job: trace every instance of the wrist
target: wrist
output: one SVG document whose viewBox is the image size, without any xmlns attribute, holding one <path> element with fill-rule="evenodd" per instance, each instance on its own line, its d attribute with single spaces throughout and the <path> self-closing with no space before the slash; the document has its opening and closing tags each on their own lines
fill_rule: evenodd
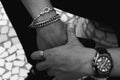
<svg viewBox="0 0 120 80">
<path fill-rule="evenodd" d="M 42 28 L 38 28 L 37 31 L 37 40 L 39 44 L 40 42 L 39 46 L 41 46 L 42 43 L 44 45 L 45 44 L 49 44 L 51 49 L 51 46 L 54 47 L 62 45 L 66 43 L 67 39 L 67 33 L 66 35 L 67 29 L 66 31 L 67 28 L 65 24 L 60 21 L 58 21 Z M 41 39 L 43 39 L 42 41 L 41 43 Z M 46 45 L 47 46 L 49 45 Z"/>
<path fill-rule="evenodd" d="M 37 22 L 44 21 L 51 18 L 56 15 L 56 14 L 55 10 L 54 10 L 50 12 L 45 14 L 45 15 L 39 17 L 36 21 Z"/>
<path fill-rule="evenodd" d="M 63 23 L 59 20 L 53 23 L 48 25 L 41 28 L 36 28 L 37 33 L 39 34 L 40 33 L 42 35 L 44 35 L 48 33 L 49 34 L 53 34 L 53 33 L 57 35 L 60 34 L 61 34 L 62 31 L 65 31 L 65 27 L 67 27 L 63 24 L 65 23 Z"/>
<path fill-rule="evenodd" d="M 88 56 L 88 60 L 89 60 L 88 64 L 86 65 L 86 69 L 88 76 L 93 76 L 94 74 L 93 68 L 92 65 L 92 61 L 95 56 L 96 52 L 96 50 L 91 48 L 90 48 Z"/>
<path fill-rule="evenodd" d="M 50 0 L 29 0 L 31 1 L 27 0 L 22 0 L 23 3 L 30 14 L 32 18 L 34 18 L 42 11 L 44 7 L 48 7 L 53 8 L 52 4 L 51 4 Z"/>
</svg>

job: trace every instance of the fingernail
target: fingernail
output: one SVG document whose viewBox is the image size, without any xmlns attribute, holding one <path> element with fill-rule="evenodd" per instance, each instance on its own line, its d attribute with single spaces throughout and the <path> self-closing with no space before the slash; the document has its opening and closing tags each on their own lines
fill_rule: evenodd
<svg viewBox="0 0 120 80">
<path fill-rule="evenodd" d="M 31 55 L 31 58 L 37 60 L 39 60 L 43 58 L 43 51 L 35 51 L 37 52 L 33 52 Z"/>
</svg>

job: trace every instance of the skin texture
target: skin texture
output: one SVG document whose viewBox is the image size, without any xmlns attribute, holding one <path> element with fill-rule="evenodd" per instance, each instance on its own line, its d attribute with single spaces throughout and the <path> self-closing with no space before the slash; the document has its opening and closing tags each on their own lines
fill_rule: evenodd
<svg viewBox="0 0 120 80">
<path fill-rule="evenodd" d="M 68 41 L 65 45 L 58 47 L 57 47 L 50 49 L 44 51 L 44 56 L 46 59 L 45 61 L 37 64 L 36 67 L 39 71 L 43 70 L 48 69 L 48 74 L 51 76 L 56 76 L 54 77 L 58 80 L 74 80 L 79 78 L 85 75 L 88 75 L 89 76 L 93 74 L 91 65 L 91 61 L 93 58 L 95 54 L 95 50 L 90 48 L 85 48 L 79 41 L 76 37 L 74 33 L 73 34 L 73 29 L 68 29 Z M 34 60 L 38 60 L 42 59 L 40 57 L 39 51 L 37 52 L 38 51 L 34 52 L 31 56 L 32 59 Z"/>
<path fill-rule="evenodd" d="M 60 21 L 59 21 L 55 23 L 45 27 L 38 29 L 37 30 L 37 43 L 38 47 L 40 50 L 44 50 L 59 46 L 64 45 L 67 41 L 67 25 Z"/>
<path fill-rule="evenodd" d="M 67 32 L 68 32 L 67 34 L 68 38 L 68 42 L 64 45 L 57 47 L 46 50 L 44 52 L 44 57 L 46 60 L 43 62 L 38 63 L 40 62 L 38 62 L 36 66 L 37 70 L 39 71 L 47 69 L 48 70 L 48 74 L 51 76 L 53 76 L 54 75 L 57 80 L 73 80 L 81 77 L 85 75 L 86 75 L 90 76 L 94 74 L 93 72 L 91 63 L 93 58 L 94 57 L 96 52 L 95 50 L 91 48 L 87 48 L 82 45 L 77 39 L 75 35 L 75 34 L 71 33 L 73 32 L 68 30 Z M 119 53 L 120 49 L 118 48 L 109 48 L 111 49 L 107 49 L 109 53 L 110 53 L 113 60 L 113 64 L 114 66 L 110 75 L 110 76 L 115 77 L 119 77 L 120 75 L 119 76 L 119 71 L 120 71 L 118 67 L 120 66 L 119 62 L 120 60 L 120 55 Z M 40 55 L 40 53 L 41 52 L 38 51 L 34 52 L 31 56 L 31 58 L 34 60 L 38 60 L 43 59 L 40 56 L 43 56 L 43 55 Z"/>
</svg>

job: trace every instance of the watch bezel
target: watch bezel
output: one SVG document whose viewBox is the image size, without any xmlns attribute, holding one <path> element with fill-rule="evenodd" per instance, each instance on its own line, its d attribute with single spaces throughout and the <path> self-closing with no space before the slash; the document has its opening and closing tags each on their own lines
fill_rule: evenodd
<svg viewBox="0 0 120 80">
<path fill-rule="evenodd" d="M 111 58 L 103 54 L 98 57 L 98 59 L 102 57 L 102 58 L 104 57 L 107 58 L 110 62 L 109 62 L 111 65 L 106 66 L 105 68 L 107 68 L 108 70 L 104 72 L 100 70 L 100 68 L 98 70 L 100 74 L 103 74 L 103 76 L 106 75 L 110 74 L 111 71 L 112 69 L 112 64 L 111 63 L 112 63 L 111 61 L 112 61 Z M 111 67 L 108 69 L 108 67 Z M 98 65 L 97 66 L 98 67 Z M 108 62 L 107 63 L 108 63 Z"/>
</svg>

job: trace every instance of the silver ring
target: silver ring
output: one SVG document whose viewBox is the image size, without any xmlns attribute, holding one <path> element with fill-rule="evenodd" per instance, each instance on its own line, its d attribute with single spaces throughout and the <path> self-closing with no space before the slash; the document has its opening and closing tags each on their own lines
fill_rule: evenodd
<svg viewBox="0 0 120 80">
<path fill-rule="evenodd" d="M 44 51 L 40 51 L 40 55 L 43 56 L 44 56 Z"/>
</svg>

